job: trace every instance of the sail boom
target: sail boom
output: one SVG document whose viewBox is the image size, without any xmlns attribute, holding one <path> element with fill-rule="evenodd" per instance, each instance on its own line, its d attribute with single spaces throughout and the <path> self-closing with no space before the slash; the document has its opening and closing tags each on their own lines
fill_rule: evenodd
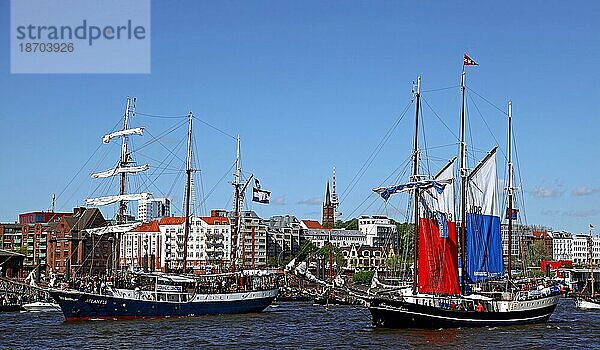
<svg viewBox="0 0 600 350">
<path fill-rule="evenodd" d="M 86 205 L 95 206 L 99 206 L 108 205 L 122 201 L 146 200 L 151 197 L 151 193 L 139 193 L 137 194 L 129 194 L 92 198 L 86 199 Z"/>
<path fill-rule="evenodd" d="M 144 129 L 143 127 L 139 127 L 137 128 L 127 129 L 108 134 L 103 136 L 102 140 L 104 144 L 109 144 L 110 140 L 117 137 L 133 135 L 143 135 Z"/>
<path fill-rule="evenodd" d="M 93 178 L 105 178 L 114 176 L 118 174 L 125 173 L 135 173 L 149 169 L 149 164 L 144 164 L 146 165 L 127 167 L 118 167 L 101 172 L 91 174 L 92 179 Z"/>
</svg>

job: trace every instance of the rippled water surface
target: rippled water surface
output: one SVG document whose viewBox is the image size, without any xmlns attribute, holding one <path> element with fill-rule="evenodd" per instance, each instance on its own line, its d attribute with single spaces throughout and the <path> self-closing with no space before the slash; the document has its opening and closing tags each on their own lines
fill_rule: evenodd
<svg viewBox="0 0 600 350">
<path fill-rule="evenodd" d="M 271 349 L 294 348 L 326 349 L 337 348 L 450 348 L 454 349 L 505 348 L 536 349 L 581 349 L 600 348 L 600 311 L 577 311 L 572 300 L 564 299 L 559 305 L 549 323 L 537 325 L 494 328 L 476 328 L 421 330 L 393 330 L 372 328 L 369 311 L 365 307 L 335 306 L 328 308 L 307 303 L 279 303 L 259 314 L 223 316 L 208 316 L 192 318 L 121 321 L 64 322 L 61 313 L 0 313 L 0 349 L 89 348 L 168 348 L 201 349 L 218 348 Z"/>
</svg>

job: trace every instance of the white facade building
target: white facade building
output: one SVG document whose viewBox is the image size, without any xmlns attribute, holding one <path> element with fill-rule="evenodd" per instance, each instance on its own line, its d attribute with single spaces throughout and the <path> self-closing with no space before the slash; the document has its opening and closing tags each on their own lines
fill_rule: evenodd
<svg viewBox="0 0 600 350">
<path fill-rule="evenodd" d="M 564 232 L 553 232 L 553 249 L 552 256 L 554 261 L 567 260 L 573 261 L 573 237 L 570 233 Z"/>
<path fill-rule="evenodd" d="M 572 250 L 573 254 L 573 263 L 577 265 L 587 265 L 589 261 L 589 243 L 590 236 L 588 235 L 578 234 L 573 236 Z M 600 237 L 596 236 L 592 236 L 593 252 L 593 262 L 596 266 L 600 261 Z"/>
<path fill-rule="evenodd" d="M 161 234 L 157 220 L 152 222 L 142 224 L 131 231 L 123 234 L 120 240 L 120 246 L 119 263 L 122 268 L 131 270 L 146 269 L 150 271 L 161 271 L 161 260 L 164 238 Z"/>
<path fill-rule="evenodd" d="M 120 265 L 134 270 L 146 267 L 151 270 L 160 271 L 171 270 L 180 268 L 183 261 L 183 248 L 185 219 L 181 217 L 164 217 L 164 218 L 146 223 L 123 235 L 120 242 Z M 230 261 L 231 251 L 231 227 L 228 217 L 194 217 L 190 219 L 190 230 L 188 238 L 187 259 L 188 268 L 204 269 L 208 266 L 212 267 L 228 265 Z"/>
<path fill-rule="evenodd" d="M 386 216 L 377 216 L 379 215 L 369 216 L 363 215 L 358 220 L 358 228 L 366 237 L 366 245 L 374 247 L 389 247 L 390 245 L 396 247 L 398 242 L 397 233 L 397 228 L 394 222 Z"/>
<path fill-rule="evenodd" d="M 342 248 L 344 247 L 359 246 L 366 245 L 366 235 L 359 230 L 331 229 L 309 229 L 304 231 L 304 238 L 310 241 L 319 248 L 323 247 L 331 240 L 333 246 Z"/>
<path fill-rule="evenodd" d="M 150 198 L 146 200 L 138 200 L 138 220 L 145 222 L 149 222 L 152 220 L 170 216 L 170 200 L 167 198 Z"/>
</svg>

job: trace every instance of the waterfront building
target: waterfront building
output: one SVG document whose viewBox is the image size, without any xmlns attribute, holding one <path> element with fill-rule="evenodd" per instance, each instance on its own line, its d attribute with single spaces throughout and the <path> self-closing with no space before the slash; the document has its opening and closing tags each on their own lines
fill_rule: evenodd
<svg viewBox="0 0 600 350">
<path fill-rule="evenodd" d="M 552 257 L 554 261 L 573 261 L 573 238 L 572 234 L 565 232 L 553 232 L 553 248 Z"/>
<path fill-rule="evenodd" d="M 321 228 L 323 229 L 312 229 L 304 230 L 303 235 L 304 239 L 309 241 L 319 248 L 323 247 L 331 241 L 333 246 L 343 248 L 353 246 L 351 245 L 361 246 L 366 244 L 366 235 L 359 230 L 331 229 Z"/>
<path fill-rule="evenodd" d="M 92 234 L 85 231 L 89 229 L 103 227 L 108 224 L 98 208 L 74 208 L 73 214 L 68 216 L 62 216 L 57 223 L 54 230 L 48 239 L 47 270 L 54 272 L 63 273 L 68 276 L 79 275 L 92 275 L 103 274 L 110 266 L 110 258 L 112 254 L 113 234 Z"/>
<path fill-rule="evenodd" d="M 366 245 L 373 247 L 393 247 L 393 249 L 397 249 L 398 245 L 398 239 L 397 228 L 394 222 L 386 216 L 376 215 L 371 216 L 363 215 L 358 220 L 358 228 L 366 237 Z"/>
<path fill-rule="evenodd" d="M 273 216 L 268 219 L 262 221 L 267 227 L 267 256 L 279 260 L 288 257 L 296 256 L 299 252 L 300 243 L 302 238 L 301 236 L 303 228 L 300 221 L 294 216 L 287 215 L 283 216 Z"/>
<path fill-rule="evenodd" d="M 56 222 L 61 217 L 67 215 L 72 215 L 72 213 L 68 213 L 62 212 L 62 213 L 50 211 L 36 211 L 32 212 L 24 213 L 19 214 L 19 224 L 32 224 L 41 223 Z"/>
<path fill-rule="evenodd" d="M 239 256 L 241 256 L 241 264 L 246 267 L 251 268 L 265 267 L 267 264 L 267 226 L 258 216 L 254 211 L 242 211 L 240 221 L 241 223 L 238 235 L 239 246 L 241 251 L 238 251 Z M 227 215 L 233 221 L 234 212 L 228 212 Z"/>
<path fill-rule="evenodd" d="M 196 269 L 204 269 L 208 266 L 213 267 L 222 266 L 229 263 L 231 258 L 231 226 L 229 218 L 221 216 L 222 212 L 216 211 L 211 211 L 211 217 L 194 217 L 190 218 L 190 227 L 188 239 L 187 256 L 187 264 L 189 268 Z M 180 267 L 183 260 L 183 247 L 185 218 L 181 217 L 164 217 L 157 222 L 161 233 L 161 241 L 165 243 L 161 247 L 158 260 L 162 270 L 166 269 L 171 270 Z"/>
<path fill-rule="evenodd" d="M 143 200 L 138 200 L 138 220 L 144 222 L 149 222 L 153 220 L 162 218 L 170 216 L 170 206 L 171 204 L 169 198 L 150 198 Z"/>
<path fill-rule="evenodd" d="M 392 249 L 388 250 L 382 246 L 372 247 L 363 245 L 361 246 L 351 245 L 353 246 L 341 248 L 344 258 L 345 264 L 344 268 L 351 271 L 364 270 L 374 270 L 386 268 L 386 263 L 388 258 L 392 257 L 394 253 Z"/>
<path fill-rule="evenodd" d="M 161 259 L 164 242 L 164 238 L 159 228 L 158 221 L 154 220 L 148 223 L 144 223 L 130 231 L 125 233 L 121 236 L 120 243 L 119 266 L 123 269 L 130 270 L 161 271 Z"/>
<path fill-rule="evenodd" d="M 25 257 L 24 255 L 13 251 L 9 250 L 0 249 L 0 277 L 16 278 L 20 278 L 24 277 L 22 271 L 23 261 Z"/>
<path fill-rule="evenodd" d="M 573 263 L 576 265 L 585 266 L 588 264 L 590 256 L 590 248 L 589 244 L 590 236 L 583 234 L 576 234 L 572 236 L 573 238 L 572 248 L 573 256 Z M 592 250 L 592 260 L 593 264 L 598 265 L 600 262 L 600 236 L 592 236 L 591 238 L 593 247 Z"/>
<path fill-rule="evenodd" d="M 56 226 L 56 222 L 28 224 L 23 225 L 23 240 L 27 248 L 25 255 L 24 266 L 24 274 L 27 275 L 34 269 L 38 267 L 40 272 L 46 272 L 47 266 L 48 239 L 52 234 Z"/>
</svg>

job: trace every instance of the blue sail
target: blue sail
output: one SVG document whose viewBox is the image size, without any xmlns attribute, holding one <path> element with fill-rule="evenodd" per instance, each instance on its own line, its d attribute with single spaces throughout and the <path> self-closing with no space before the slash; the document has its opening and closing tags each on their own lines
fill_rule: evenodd
<svg viewBox="0 0 600 350">
<path fill-rule="evenodd" d="M 498 201 L 496 165 L 496 148 L 494 148 L 469 176 L 467 182 L 467 195 L 466 232 L 466 275 L 468 281 L 474 282 L 502 276 L 504 271 L 502 251 L 502 242 Z"/>
</svg>

